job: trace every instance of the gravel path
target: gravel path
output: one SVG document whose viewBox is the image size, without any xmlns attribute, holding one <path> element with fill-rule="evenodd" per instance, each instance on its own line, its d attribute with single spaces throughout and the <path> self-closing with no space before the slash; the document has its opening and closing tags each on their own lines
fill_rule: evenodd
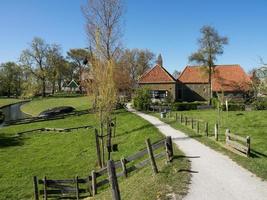
<svg viewBox="0 0 267 200">
<path fill-rule="evenodd" d="M 188 200 L 267 200 L 267 182 L 260 179 L 250 172 L 238 165 L 226 156 L 219 153 L 191 138 L 190 138 L 184 133 L 173 128 L 167 124 L 161 121 L 157 118 L 134 110 L 127 104 L 128 110 L 140 116 L 158 128 L 164 135 L 173 137 L 173 141 L 186 155 L 191 162 L 191 171 L 192 175 L 191 184 L 188 195 L 183 199 Z"/>
</svg>

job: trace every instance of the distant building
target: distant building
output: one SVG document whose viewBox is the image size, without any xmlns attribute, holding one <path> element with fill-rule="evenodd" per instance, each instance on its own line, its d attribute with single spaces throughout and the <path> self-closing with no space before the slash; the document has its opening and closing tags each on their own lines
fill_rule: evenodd
<svg viewBox="0 0 267 200">
<path fill-rule="evenodd" d="M 170 95 L 174 102 L 177 98 L 177 82 L 169 72 L 163 67 L 157 64 L 151 69 L 146 72 L 140 77 L 138 82 L 140 86 L 144 86 L 150 89 L 151 93 L 152 100 L 157 101 L 157 100 L 162 101 L 169 95 Z"/>
<path fill-rule="evenodd" d="M 174 101 L 206 101 L 210 99 L 209 88 L 208 73 L 207 68 L 198 66 L 187 66 L 179 76 L 177 80 L 174 79 L 166 70 L 166 69 L 158 65 L 157 65 L 149 71 L 143 74 L 139 80 L 139 86 L 147 86 L 151 91 L 151 95 L 152 99 L 157 98 L 163 100 L 166 96 L 168 92 L 172 95 Z M 240 65 L 215 65 L 212 74 L 212 79 L 211 83 L 213 95 L 217 95 L 223 94 L 232 98 L 243 98 L 249 92 L 250 88 L 251 81 L 249 77 L 245 72 Z"/>
</svg>

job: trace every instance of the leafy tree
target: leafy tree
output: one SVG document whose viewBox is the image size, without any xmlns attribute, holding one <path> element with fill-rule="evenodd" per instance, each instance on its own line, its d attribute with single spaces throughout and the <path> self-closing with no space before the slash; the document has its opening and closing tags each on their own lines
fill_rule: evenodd
<svg viewBox="0 0 267 200">
<path fill-rule="evenodd" d="M 223 53 L 223 49 L 224 45 L 228 44 L 228 39 L 229 38 L 220 36 L 217 31 L 213 27 L 209 26 L 203 26 L 200 31 L 202 35 L 200 39 L 198 41 L 199 47 L 198 51 L 194 53 L 189 57 L 189 61 L 191 62 L 195 62 L 204 66 L 208 68 L 209 85 L 210 85 L 209 91 L 210 95 L 210 99 L 211 99 L 213 95 L 212 94 L 211 81 L 212 73 L 214 70 L 214 63 L 216 60 L 218 55 L 222 55 Z"/>
<path fill-rule="evenodd" d="M 150 103 L 151 105 L 151 97 L 149 89 L 145 87 L 142 87 L 138 88 L 135 92 L 134 98 L 133 99 L 133 103 L 134 107 L 138 110 L 148 110 L 149 108 Z"/>
<path fill-rule="evenodd" d="M 67 58 L 70 62 L 70 67 L 71 65 L 72 71 L 73 73 L 71 79 L 75 78 L 74 77 L 73 75 L 76 74 L 80 82 L 82 80 L 81 75 L 82 77 L 82 73 L 88 65 L 85 65 L 85 63 L 87 63 L 90 58 L 91 57 L 89 52 L 85 49 L 81 49 L 79 48 L 77 49 L 70 49 L 67 53 Z"/>
<path fill-rule="evenodd" d="M 47 60 L 49 68 L 48 69 L 48 78 L 52 86 L 52 93 L 53 95 L 55 93 L 56 83 L 58 86 L 59 91 L 61 91 L 61 86 L 64 75 L 68 67 L 64 58 L 62 55 L 62 51 L 60 46 L 56 44 L 53 44 L 49 46 L 47 53 Z"/>
<path fill-rule="evenodd" d="M 2 94 L 6 94 L 9 97 L 14 94 L 15 96 L 19 96 L 21 94 L 22 86 L 21 88 L 22 82 L 22 78 L 23 72 L 19 65 L 13 62 L 8 62 L 0 65 L 0 77 L 1 91 L 0 91 Z"/>
<path fill-rule="evenodd" d="M 49 64 L 48 66 L 47 55 L 49 47 L 49 46 L 43 39 L 36 37 L 32 40 L 32 41 L 29 48 L 23 51 L 21 55 L 20 60 L 22 64 L 28 67 L 32 74 L 36 77 L 38 81 L 41 81 L 42 92 L 42 96 L 45 97 L 46 95 L 46 83 L 48 78 Z"/>
</svg>

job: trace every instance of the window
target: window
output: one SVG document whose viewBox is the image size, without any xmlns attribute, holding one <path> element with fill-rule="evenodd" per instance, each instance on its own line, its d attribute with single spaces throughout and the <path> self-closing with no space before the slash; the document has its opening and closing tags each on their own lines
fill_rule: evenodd
<svg viewBox="0 0 267 200">
<path fill-rule="evenodd" d="M 154 91 L 150 91 L 151 95 L 152 98 L 159 99 L 164 99 L 167 95 L 167 91 L 163 90 L 152 90 Z"/>
</svg>

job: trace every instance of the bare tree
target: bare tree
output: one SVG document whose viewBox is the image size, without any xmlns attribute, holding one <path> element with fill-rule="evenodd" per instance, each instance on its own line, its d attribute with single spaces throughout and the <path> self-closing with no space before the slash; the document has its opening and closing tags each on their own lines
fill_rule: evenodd
<svg viewBox="0 0 267 200">
<path fill-rule="evenodd" d="M 101 55 L 101 58 L 104 58 L 108 60 L 116 60 L 118 55 L 121 44 L 120 45 L 120 40 L 122 36 L 121 29 L 121 22 L 123 14 L 123 5 L 121 0 L 88 0 L 87 5 L 83 6 L 82 9 L 84 15 L 86 19 L 86 32 L 89 40 L 89 44 L 91 45 L 93 51 L 99 51 L 98 55 Z"/>
<path fill-rule="evenodd" d="M 181 73 L 182 72 L 180 72 L 176 70 L 175 69 L 172 75 L 175 79 L 179 79 L 178 78 Z"/>
<path fill-rule="evenodd" d="M 30 45 L 30 47 L 22 52 L 20 59 L 21 63 L 29 68 L 29 69 L 36 78 L 41 81 L 42 87 L 42 96 L 45 97 L 46 93 L 46 83 L 48 75 L 48 68 L 47 57 L 48 47 L 49 47 L 43 39 L 37 37 L 35 38 L 34 38 Z"/>
<path fill-rule="evenodd" d="M 148 50 L 138 49 L 127 49 L 121 53 L 121 57 L 120 58 L 119 63 L 121 67 L 123 72 L 128 73 L 127 77 L 130 79 L 129 81 L 131 89 L 133 89 L 136 85 L 139 77 L 147 70 L 151 68 L 155 58 L 155 54 Z"/>
<path fill-rule="evenodd" d="M 211 82 L 212 73 L 214 70 L 214 63 L 216 60 L 217 55 L 219 55 L 223 54 L 223 49 L 224 45 L 228 44 L 228 38 L 226 37 L 221 37 L 218 33 L 213 27 L 209 26 L 203 26 L 200 31 L 202 35 L 202 37 L 198 40 L 199 46 L 199 50 L 191 55 L 188 60 L 192 62 L 194 61 L 206 67 L 208 67 L 208 72 L 209 82 L 210 88 L 209 86 L 210 98 L 213 98 Z"/>
</svg>

